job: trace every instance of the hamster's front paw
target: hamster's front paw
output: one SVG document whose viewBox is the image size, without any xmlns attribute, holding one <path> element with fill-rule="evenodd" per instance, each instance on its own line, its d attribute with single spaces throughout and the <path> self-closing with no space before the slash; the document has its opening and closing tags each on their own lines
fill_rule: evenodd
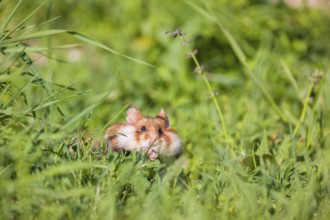
<svg viewBox="0 0 330 220">
<path fill-rule="evenodd" d="M 154 151 L 152 151 L 149 155 L 149 160 L 151 161 L 155 161 L 158 157 L 158 153 Z"/>
</svg>

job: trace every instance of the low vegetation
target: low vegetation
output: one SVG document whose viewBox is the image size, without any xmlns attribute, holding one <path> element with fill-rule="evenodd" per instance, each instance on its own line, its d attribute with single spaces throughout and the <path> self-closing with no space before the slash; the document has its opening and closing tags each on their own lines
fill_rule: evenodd
<svg viewBox="0 0 330 220">
<path fill-rule="evenodd" d="M 50 1 L 2 0 L 0 6 L 0 219 L 241 219 L 327 219 L 330 214 L 330 160 L 329 135 L 330 91 L 329 87 L 330 27 L 329 7 L 308 7 L 292 8 L 282 3 L 271 3 L 267 1 L 184 1 L 175 3 L 171 1 L 109 1 L 99 0 L 83 2 L 76 0 L 66 2 Z M 107 125 L 125 120 L 127 106 L 136 106 L 146 115 L 155 115 L 164 107 L 172 124 L 182 139 L 184 151 L 177 161 L 149 161 L 147 156 L 133 152 L 129 155 L 111 152 L 106 155 L 88 150 L 96 140 L 104 148 L 103 137 Z"/>
</svg>

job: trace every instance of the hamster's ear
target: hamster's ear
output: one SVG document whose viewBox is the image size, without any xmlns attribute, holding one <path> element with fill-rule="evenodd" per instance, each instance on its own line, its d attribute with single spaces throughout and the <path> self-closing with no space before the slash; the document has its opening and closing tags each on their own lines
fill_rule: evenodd
<svg viewBox="0 0 330 220">
<path fill-rule="evenodd" d="M 133 107 L 131 108 L 129 108 L 127 112 L 126 122 L 127 121 L 129 123 L 135 123 L 140 120 L 143 116 L 141 112 L 137 109 Z"/>
<path fill-rule="evenodd" d="M 165 124 L 165 126 L 166 128 L 170 126 L 170 123 L 168 118 L 164 110 L 162 108 L 159 113 L 158 113 L 156 117 L 161 119 L 164 120 Z"/>
</svg>

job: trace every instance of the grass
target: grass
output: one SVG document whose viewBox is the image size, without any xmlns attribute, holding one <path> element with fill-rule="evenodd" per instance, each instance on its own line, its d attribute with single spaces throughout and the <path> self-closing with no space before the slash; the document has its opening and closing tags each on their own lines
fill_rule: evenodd
<svg viewBox="0 0 330 220">
<path fill-rule="evenodd" d="M 60 4 L 55 1 L 7 1 L 0 1 L 0 219 L 256 219 L 327 219 L 330 213 L 329 110 L 329 62 L 330 49 L 329 16 L 324 10 L 312 8 L 293 9 L 286 6 L 254 1 L 220 2 L 189 1 L 176 3 L 155 1 L 110 2 L 99 0 L 78 4 L 74 1 Z M 110 123 L 125 121 L 125 112 L 128 106 L 137 106 L 145 115 L 154 115 L 163 107 L 167 113 L 172 127 L 177 130 L 184 144 L 184 154 L 174 163 L 159 161 L 151 162 L 143 155 L 133 153 L 127 156 L 111 152 L 103 157 L 88 151 L 94 140 L 101 140 L 105 129 Z M 179 27 L 186 33 L 183 40 L 192 39 L 189 45 L 167 36 L 168 31 Z M 192 59 L 186 59 L 187 49 Z"/>
<path fill-rule="evenodd" d="M 187 48 L 188 54 L 187 52 L 187 57 L 193 59 L 195 66 L 196 64 L 194 71 L 195 72 L 201 75 L 204 82 L 209 92 L 209 98 L 213 100 L 215 106 L 221 121 L 223 131 L 225 139 L 225 140 L 229 142 L 229 140 L 225 123 L 221 109 L 219 104 L 215 96 L 218 93 L 214 90 L 213 90 L 210 84 L 208 79 L 205 74 L 206 73 L 203 65 L 199 63 L 198 59 L 197 59 L 196 55 L 198 52 L 197 50 L 193 50 L 188 46 L 191 42 L 191 40 L 186 39 L 185 35 L 187 34 L 181 31 L 183 30 L 177 29 L 175 31 L 166 33 L 172 35 L 175 39 L 175 37 L 180 36 L 182 45 L 183 45 Z"/>
</svg>

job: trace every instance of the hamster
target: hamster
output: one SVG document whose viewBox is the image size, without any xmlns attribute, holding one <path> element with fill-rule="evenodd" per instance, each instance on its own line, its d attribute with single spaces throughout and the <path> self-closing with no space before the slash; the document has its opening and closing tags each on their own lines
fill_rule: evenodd
<svg viewBox="0 0 330 220">
<path fill-rule="evenodd" d="M 108 148 L 114 151 L 118 151 L 122 150 L 130 152 L 135 151 L 147 154 L 150 160 L 153 161 L 159 158 L 159 156 L 171 156 L 178 157 L 182 151 L 182 143 L 180 138 L 174 129 L 170 128 L 169 120 L 163 108 L 155 117 L 145 117 L 137 108 L 129 108 L 127 112 L 126 122 L 114 124 L 107 128 L 104 137 L 106 141 Z"/>
</svg>

